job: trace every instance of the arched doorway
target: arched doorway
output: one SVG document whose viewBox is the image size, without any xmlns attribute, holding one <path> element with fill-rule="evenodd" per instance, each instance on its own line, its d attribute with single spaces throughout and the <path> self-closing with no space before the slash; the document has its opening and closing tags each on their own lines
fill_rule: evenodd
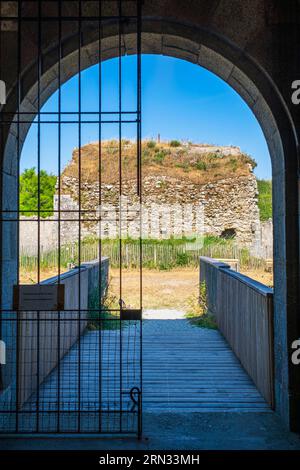
<svg viewBox="0 0 300 470">
<path fill-rule="evenodd" d="M 275 322 L 274 336 L 276 408 L 283 418 L 293 429 L 297 429 L 299 406 L 297 395 L 297 389 L 299 382 L 299 374 L 296 369 L 289 361 L 289 346 L 297 335 L 299 327 L 296 313 L 299 302 L 297 283 L 299 276 L 299 232 L 296 202 L 298 197 L 297 174 L 297 138 L 292 119 L 280 93 L 267 73 L 241 47 L 237 35 L 235 44 L 213 30 L 201 27 L 201 21 L 170 21 L 157 5 L 154 17 L 147 4 L 143 13 L 142 36 L 142 51 L 147 52 L 167 54 L 198 63 L 220 76 L 232 86 L 250 106 L 260 123 L 269 146 L 273 169 L 274 232 Z M 48 43 L 39 52 L 44 54 L 38 91 L 35 71 L 29 68 L 22 68 L 21 112 L 26 113 L 33 119 L 38 109 L 58 86 L 77 72 L 76 51 L 81 40 L 81 69 L 99 60 L 98 18 L 91 27 L 91 23 L 85 26 L 78 37 L 78 28 L 64 33 L 62 39 L 63 47 L 61 51 L 61 75 L 59 81 L 57 75 L 57 48 L 57 35 L 48 36 Z M 16 124 L 4 126 L 3 148 L 4 152 L 2 179 L 3 184 L 2 203 L 3 211 L 8 212 L 15 210 L 17 199 L 17 186 L 16 182 L 18 162 L 16 156 L 21 147 L 30 124 L 21 126 L 19 137 Z M 12 287 L 16 280 L 17 265 L 16 228 L 11 225 L 8 231 L 2 230 L 2 308 L 10 310 L 12 303 Z M 101 42 L 101 56 L 102 60 L 119 55 L 119 37 L 116 33 L 118 28 L 111 16 L 110 21 L 103 26 Z M 134 25 L 129 21 L 123 25 L 121 49 L 123 53 L 133 53 L 132 42 Z M 15 99 L 17 90 L 12 84 L 9 89 L 7 108 L 14 115 L 16 110 Z M 190 15 L 185 11 L 180 11 L 180 16 L 186 17 Z"/>
</svg>

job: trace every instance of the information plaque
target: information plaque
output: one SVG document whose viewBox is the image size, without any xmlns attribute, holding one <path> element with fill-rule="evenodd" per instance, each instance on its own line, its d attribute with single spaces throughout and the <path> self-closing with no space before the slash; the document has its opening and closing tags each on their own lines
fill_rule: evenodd
<svg viewBox="0 0 300 470">
<path fill-rule="evenodd" d="M 13 306 L 14 310 L 31 311 L 59 311 L 64 309 L 65 286 L 62 284 L 58 285 L 56 284 L 50 285 L 34 284 L 32 285 L 15 285 L 13 292 Z"/>
</svg>

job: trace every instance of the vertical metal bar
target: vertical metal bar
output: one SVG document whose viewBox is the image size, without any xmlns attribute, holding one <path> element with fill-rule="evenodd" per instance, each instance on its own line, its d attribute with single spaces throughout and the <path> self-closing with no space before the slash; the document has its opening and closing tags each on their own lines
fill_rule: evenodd
<svg viewBox="0 0 300 470">
<path fill-rule="evenodd" d="M 0 339 L 2 339 L 3 331 L 2 327 L 3 325 L 3 294 L 2 290 L 3 282 L 3 265 L 0 268 Z M 3 234 L 3 196 L 2 192 L 3 184 L 3 173 L 4 172 L 0 171 L 0 202 L 1 206 L 0 215 L 0 233 Z M 4 148 L 3 137 L 3 131 L 2 112 L 0 112 L 0 130 L 1 128 L 0 137 L 0 151 L 3 159 Z M 0 27 L 0 76 L 2 76 L 2 30 Z M 2 366 L 0 363 L 0 390 L 4 389 L 2 370 Z M 3 254 L 3 249 L 2 236 L 0 236 L 0 255 L 2 260 Z"/>
<path fill-rule="evenodd" d="M 122 0 L 119 0 L 118 5 L 118 13 L 119 17 L 118 22 L 118 45 L 119 59 L 118 63 L 119 93 L 119 161 L 119 245 L 120 257 L 119 275 L 120 303 L 120 309 L 124 308 L 123 307 L 122 296 L 122 60 L 121 27 L 122 5 Z M 120 332 L 120 375 L 119 373 L 120 387 L 120 432 L 122 432 L 122 419 L 123 403 L 122 390 L 123 386 L 122 377 L 122 330 L 121 311 L 120 314 L 119 326 Z"/>
<path fill-rule="evenodd" d="M 98 298 L 99 305 L 102 309 L 102 266 L 101 260 L 102 256 L 101 229 L 102 203 L 102 142 L 101 144 L 102 134 L 101 115 L 102 109 L 102 36 L 102 15 L 101 0 L 98 1 L 99 8 L 99 21 L 98 25 L 99 31 L 98 30 L 99 64 L 99 80 L 98 84 L 99 90 L 99 103 L 98 101 L 99 111 L 98 135 L 99 145 L 98 161 L 99 169 L 99 178 L 98 182 L 99 186 L 98 202 L 99 206 L 99 229 L 98 234 L 99 240 L 98 244 L 99 268 L 99 300 Z M 99 310 L 99 323 L 98 327 L 99 331 L 98 346 L 98 352 L 99 356 L 98 360 L 99 374 L 99 386 L 98 390 L 99 396 L 99 419 L 98 428 L 100 433 L 102 429 L 102 331 L 102 321 L 101 323 L 102 310 Z"/>
<path fill-rule="evenodd" d="M 61 2 L 58 2 L 58 14 L 59 18 L 58 23 L 58 93 L 58 202 L 57 206 L 58 214 L 58 283 L 60 286 L 61 278 L 61 209 L 61 68 L 62 46 L 61 44 L 62 40 L 62 31 L 61 8 Z M 61 331 L 60 327 L 61 319 L 61 313 L 59 310 L 57 319 L 58 323 L 57 328 L 57 336 L 58 340 L 57 349 L 57 432 L 60 432 L 60 344 L 61 338 L 60 340 Z"/>
<path fill-rule="evenodd" d="M 79 272 L 78 285 L 79 289 L 78 294 L 78 424 L 77 422 L 78 429 L 78 433 L 80 433 L 81 425 L 81 413 L 80 415 L 81 407 L 81 46 L 82 24 L 82 7 L 81 0 L 79 0 L 78 37 L 78 101 L 78 115 L 79 119 L 78 126 L 78 141 L 79 145 L 78 154 L 78 166 L 79 164 L 78 173 L 79 185 L 78 189 L 79 191 L 78 198 L 79 218 L 78 235 L 79 239 L 78 250 L 78 258 Z"/>
<path fill-rule="evenodd" d="M 38 264 L 37 279 L 38 285 L 40 282 L 40 232 L 41 190 L 40 172 L 41 170 L 41 133 L 40 98 L 41 64 L 41 7 L 42 5 L 40 1 L 38 4 L 38 97 L 37 101 L 38 109 L 38 150 L 38 195 L 38 246 L 37 262 Z M 39 433 L 39 426 L 40 388 L 40 356 L 40 312 L 38 309 L 37 314 L 37 384 L 36 405 L 37 409 L 36 420 L 36 432 Z"/>
<path fill-rule="evenodd" d="M 141 204 L 141 142 L 141 1 L 137 0 L 137 191 Z"/>
<path fill-rule="evenodd" d="M 20 216 L 19 212 L 20 196 L 20 113 L 21 91 L 21 15 L 22 1 L 20 0 L 18 2 L 18 42 L 17 49 L 18 47 L 17 58 L 18 63 L 17 66 L 17 107 L 18 111 L 17 124 L 17 160 L 18 158 L 17 167 L 17 221 L 17 282 L 18 288 L 20 283 L 19 268 L 19 222 Z M 19 427 L 19 381 L 20 365 L 19 363 L 20 359 L 19 342 L 20 332 L 20 328 L 19 311 L 16 311 L 15 316 L 16 314 L 16 433 L 18 433 Z"/>
<path fill-rule="evenodd" d="M 142 169 L 141 148 L 142 118 L 141 114 L 142 110 L 141 106 L 142 94 L 142 88 L 141 69 L 142 65 L 141 58 L 141 36 L 142 4 L 141 0 L 137 0 L 137 89 L 137 110 L 138 114 L 137 118 L 137 137 L 138 181 L 138 189 L 140 212 L 140 236 L 139 240 L 140 256 L 140 306 L 141 312 L 143 307 L 142 297 L 143 291 L 143 261 L 142 226 L 143 228 L 142 219 Z M 138 415 L 138 436 L 140 439 L 142 432 L 142 397 L 143 379 L 142 340 L 143 342 L 142 327 L 143 323 L 141 317 L 139 328 L 140 326 L 140 350 L 139 354 L 140 368 L 140 386 Z"/>
</svg>

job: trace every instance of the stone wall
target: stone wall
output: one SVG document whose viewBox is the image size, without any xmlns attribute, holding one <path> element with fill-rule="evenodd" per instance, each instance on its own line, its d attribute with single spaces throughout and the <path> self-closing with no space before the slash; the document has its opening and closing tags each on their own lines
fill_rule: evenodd
<svg viewBox="0 0 300 470">
<path fill-rule="evenodd" d="M 272 219 L 270 219 L 260 223 L 260 229 L 254 242 L 252 246 L 251 253 L 256 256 L 266 259 L 273 259 L 273 223 Z"/>
<path fill-rule="evenodd" d="M 187 180 L 182 180 L 166 176 L 148 176 L 143 179 L 142 185 L 143 189 L 142 222 L 143 236 L 148 236 L 152 238 L 167 238 L 172 235 L 181 236 L 190 232 L 197 233 L 202 232 L 219 236 L 227 230 L 234 230 L 237 242 L 242 245 L 251 245 L 260 232 L 259 212 L 257 202 L 257 185 L 255 176 L 251 173 L 247 176 L 234 177 L 203 185 L 195 184 Z M 120 216 L 119 211 L 119 185 L 103 184 L 101 188 L 101 210 L 99 210 L 99 183 L 92 184 L 83 182 L 81 192 L 81 199 L 82 209 L 92 211 L 87 215 L 89 219 L 101 214 L 101 225 L 89 221 L 82 224 L 82 236 L 92 234 L 96 235 L 100 232 L 104 236 L 117 235 L 119 227 Z M 121 203 L 122 211 L 122 234 L 134 237 L 138 236 L 140 232 L 139 220 L 140 216 L 137 193 L 136 180 L 123 182 Z M 65 176 L 62 181 L 61 211 L 78 210 L 78 188 L 77 179 Z M 62 239 L 70 239 L 78 237 L 78 226 L 72 222 L 62 224 Z M 77 213 L 63 213 L 63 217 L 77 218 Z M 55 196 L 55 208 L 58 208 L 58 196 Z"/>
<path fill-rule="evenodd" d="M 255 176 L 251 173 L 250 175 L 223 179 L 210 184 L 198 185 L 186 180 L 182 180 L 165 176 L 148 176 L 143 179 L 142 225 L 143 237 L 158 238 L 168 238 L 172 235 L 177 236 L 205 233 L 220 236 L 228 231 L 235 234 L 237 242 L 241 245 L 251 246 L 261 238 L 260 229 L 259 212 L 257 204 L 257 186 Z M 82 216 L 84 220 L 81 226 L 81 239 L 90 236 L 115 237 L 119 234 L 120 222 L 119 186 L 111 184 L 103 184 L 101 188 L 101 207 L 99 207 L 99 184 L 83 182 L 81 192 L 81 207 L 83 211 Z M 77 241 L 79 235 L 78 212 L 79 208 L 78 195 L 78 180 L 65 176 L 62 181 L 62 191 L 60 203 L 61 217 L 60 230 L 62 243 Z M 140 232 L 140 209 L 137 193 L 136 181 L 124 181 L 122 188 L 121 208 L 122 230 L 123 236 L 138 237 Z M 40 222 L 40 247 L 44 249 L 58 246 L 58 224 L 53 217 Z M 23 251 L 33 254 L 37 246 L 37 223 L 24 220 L 20 223 L 20 243 Z M 58 194 L 54 201 L 55 209 L 58 209 Z M 101 222 L 96 221 L 100 218 Z"/>
</svg>

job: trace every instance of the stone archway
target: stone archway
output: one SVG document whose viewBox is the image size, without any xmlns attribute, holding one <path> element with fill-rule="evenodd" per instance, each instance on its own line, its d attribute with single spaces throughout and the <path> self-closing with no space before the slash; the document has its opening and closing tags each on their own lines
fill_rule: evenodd
<svg viewBox="0 0 300 470">
<path fill-rule="evenodd" d="M 191 12 L 181 11 L 177 19 L 168 20 L 164 7 L 146 5 L 143 19 L 142 36 L 142 52 L 168 55 L 197 63 L 219 76 L 238 92 L 249 106 L 259 121 L 267 142 L 272 160 L 273 178 L 274 231 L 275 329 L 274 334 L 275 356 L 276 409 L 292 430 L 298 429 L 300 420 L 299 388 L 299 371 L 289 362 L 289 346 L 299 335 L 299 321 L 296 316 L 299 306 L 299 296 L 297 285 L 299 278 L 299 235 L 297 197 L 297 136 L 293 122 L 288 109 L 275 83 L 265 70 L 246 50 L 242 31 L 239 27 L 235 34 L 236 42 L 228 39 L 222 32 L 218 33 L 202 24 L 197 14 L 195 21 L 191 22 L 193 9 L 197 11 L 197 2 L 192 2 Z M 2 209 L 8 211 L 16 208 L 18 171 L 17 152 L 17 128 L 13 123 L 5 137 L 5 149 L 2 170 L 3 191 L 2 196 Z M 17 225 L 12 223 L 2 231 L 2 309 L 11 307 L 12 294 L 11 289 L 17 273 Z M 41 83 L 40 107 L 58 87 L 56 46 L 50 39 L 43 58 L 44 68 Z M 37 93 L 36 76 L 30 63 L 22 73 L 23 85 L 23 93 L 21 111 L 26 111 L 33 121 L 37 111 Z M 61 84 L 77 73 L 76 51 L 78 44 L 76 36 L 69 33 L 64 39 L 64 53 L 61 62 Z M 82 69 L 95 64 L 99 59 L 97 31 L 90 28 L 83 32 Z M 118 39 L 115 33 L 115 26 L 111 23 L 103 32 L 101 60 L 118 56 Z M 123 53 L 128 54 L 133 52 L 132 37 L 129 23 L 123 36 Z M 14 100 L 15 90 L 13 84 L 8 91 L 8 110 L 14 111 Z M 21 147 L 25 139 L 30 123 L 21 126 Z M 185 15 L 189 17 L 189 21 L 182 19 Z M 155 14 L 151 16 L 152 8 Z"/>
</svg>

